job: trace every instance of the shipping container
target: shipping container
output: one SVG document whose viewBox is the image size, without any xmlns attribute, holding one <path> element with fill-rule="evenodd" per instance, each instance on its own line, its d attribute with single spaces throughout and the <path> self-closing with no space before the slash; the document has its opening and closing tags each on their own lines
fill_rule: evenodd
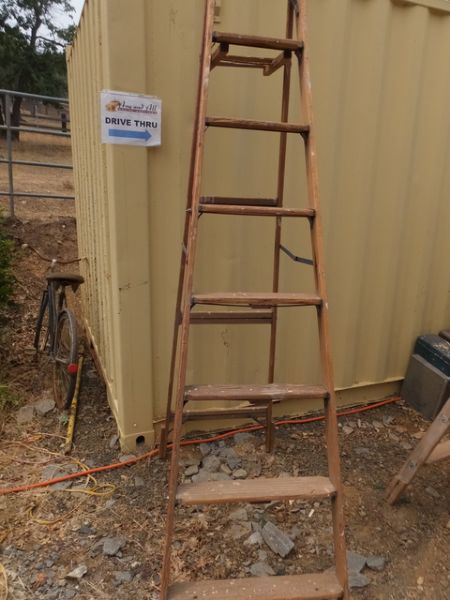
<svg viewBox="0 0 450 600">
<path fill-rule="evenodd" d="M 309 0 L 308 7 L 313 94 L 318 148 L 336 384 L 341 405 L 372 401 L 398 391 L 416 336 L 447 327 L 450 321 L 450 235 L 450 2 L 446 0 Z M 78 236 L 85 282 L 83 300 L 86 328 L 95 349 L 124 447 L 132 448 L 138 443 L 154 444 L 164 417 L 193 125 L 204 0 L 87 0 L 68 59 Z M 275 224 L 263 218 L 216 217 L 202 216 L 195 286 L 198 291 L 270 291 Z M 278 135 L 272 133 L 208 130 L 203 185 L 204 195 L 275 195 Z M 267 376 L 269 327 L 263 326 L 217 325 L 192 329 L 188 383 L 263 383 Z M 282 73 L 263 78 L 259 70 L 215 69 L 210 77 L 209 115 L 279 120 Z M 162 145 L 146 148 L 101 143 L 100 98 L 101 90 L 152 95 L 162 99 Z M 312 309 L 286 309 L 280 319 L 275 380 L 312 383 L 320 381 L 317 328 Z M 283 37 L 287 2 L 268 0 L 221 0 L 217 2 L 217 30 Z M 286 205 L 306 206 L 303 147 L 300 136 L 288 140 Z M 282 257 L 281 283 L 283 291 L 312 291 L 312 268 Z M 283 242 L 294 254 L 310 258 L 309 229 L 295 220 L 284 227 Z M 290 402 L 277 407 L 277 414 L 298 414 L 319 405 Z M 293 85 L 290 120 L 301 121 L 297 86 Z M 229 426 L 230 422 L 196 424 L 196 428 Z"/>
</svg>

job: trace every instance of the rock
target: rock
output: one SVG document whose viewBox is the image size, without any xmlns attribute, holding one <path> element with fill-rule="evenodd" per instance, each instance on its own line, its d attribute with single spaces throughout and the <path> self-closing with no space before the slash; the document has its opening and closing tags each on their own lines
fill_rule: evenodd
<svg viewBox="0 0 450 600">
<path fill-rule="evenodd" d="M 136 459 L 136 455 L 132 454 L 127 454 L 125 455 L 121 455 L 119 458 L 119 462 L 121 462 L 122 463 L 132 459 Z"/>
<path fill-rule="evenodd" d="M 245 442 L 252 441 L 252 442 L 257 441 L 256 437 L 249 433 L 244 432 L 240 432 L 234 435 L 234 442 L 237 444 Z"/>
<path fill-rule="evenodd" d="M 143 478 L 139 476 L 135 476 L 134 479 L 134 486 L 137 488 L 145 487 L 144 486 L 145 483 Z"/>
<path fill-rule="evenodd" d="M 246 509 L 244 508 L 239 508 L 231 513 L 230 512 L 229 518 L 230 520 L 239 521 L 248 521 L 248 514 Z"/>
<path fill-rule="evenodd" d="M 248 535 L 251 531 L 251 524 L 247 522 L 234 523 L 229 529 L 228 532 L 233 539 L 239 539 L 246 535 Z"/>
<path fill-rule="evenodd" d="M 76 596 L 77 594 L 78 593 L 74 590 L 70 589 L 66 589 L 62 597 L 65 600 L 70 600 Z"/>
<path fill-rule="evenodd" d="M 103 540 L 103 554 L 107 556 L 115 556 L 121 549 L 126 543 L 126 539 L 119 537 L 112 538 L 107 538 Z"/>
<path fill-rule="evenodd" d="M 222 472 L 217 472 L 219 473 L 211 473 L 210 476 L 210 480 L 213 481 L 220 481 L 231 480 L 232 478 L 228 475 Z"/>
<path fill-rule="evenodd" d="M 42 471 L 42 479 L 45 481 L 50 480 L 69 475 L 78 471 L 78 466 L 73 464 L 65 465 L 64 466 L 56 464 L 48 464 Z M 72 484 L 74 480 L 67 480 L 56 483 L 51 486 L 51 489 L 56 490 L 63 490 L 69 488 Z"/>
<path fill-rule="evenodd" d="M 272 551 L 284 558 L 291 552 L 294 547 L 294 544 L 287 534 L 282 531 L 275 525 L 269 521 L 262 527 L 262 536 L 266 544 L 270 547 Z"/>
<path fill-rule="evenodd" d="M 192 482 L 195 483 L 199 483 L 204 482 L 212 480 L 211 479 L 212 474 L 207 471 L 203 469 L 201 469 L 197 475 L 192 476 Z"/>
<path fill-rule="evenodd" d="M 80 565 L 77 567 L 65 576 L 66 578 L 70 579 L 81 580 L 83 577 L 88 571 L 87 566 L 85 565 Z"/>
<path fill-rule="evenodd" d="M 378 571 L 382 571 L 384 569 L 385 565 L 385 558 L 381 556 L 370 556 L 369 558 L 368 556 L 366 563 L 368 568 L 372 570 Z"/>
<path fill-rule="evenodd" d="M 91 535 L 95 534 L 96 530 L 88 525 L 87 524 L 83 524 L 78 530 L 78 533 L 85 535 Z"/>
<path fill-rule="evenodd" d="M 354 429 L 351 427 L 347 425 L 344 425 L 343 427 L 343 431 L 345 435 L 349 435 L 349 434 L 353 433 Z"/>
<path fill-rule="evenodd" d="M 184 473 L 186 477 L 189 477 L 198 473 L 199 471 L 199 469 L 198 465 L 191 465 L 186 468 Z"/>
<path fill-rule="evenodd" d="M 434 498 L 438 499 L 440 498 L 440 494 L 433 488 L 430 486 L 429 486 L 425 489 L 426 493 L 427 493 Z"/>
<path fill-rule="evenodd" d="M 413 446 L 408 442 L 405 441 L 400 444 L 402 449 L 408 451 L 412 450 Z"/>
<path fill-rule="evenodd" d="M 110 509 L 111 508 L 115 505 L 116 501 L 115 499 L 110 499 L 106 501 L 105 506 L 106 509 Z"/>
<path fill-rule="evenodd" d="M 230 467 L 226 464 L 221 464 L 220 469 L 221 471 L 227 475 L 231 475 L 232 473 L 232 471 Z"/>
<path fill-rule="evenodd" d="M 55 408 L 55 404 L 54 400 L 50 397 L 44 397 L 37 402 L 33 405 L 35 410 L 40 416 L 44 416 Z"/>
<path fill-rule="evenodd" d="M 417 581 L 417 585 L 419 586 L 423 586 L 424 582 L 424 577 L 420 576 L 421 577 L 418 577 Z"/>
<path fill-rule="evenodd" d="M 119 435 L 118 434 L 114 434 L 110 437 L 109 442 L 109 448 L 112 449 L 116 447 L 118 443 L 119 439 Z"/>
<path fill-rule="evenodd" d="M 250 568 L 250 573 L 255 577 L 271 576 L 275 575 L 275 573 L 268 563 L 261 561 L 253 564 Z"/>
<path fill-rule="evenodd" d="M 348 571 L 355 573 L 360 573 L 366 564 L 367 558 L 360 554 L 351 551 L 347 551 L 347 559 Z"/>
<path fill-rule="evenodd" d="M 236 470 L 232 473 L 233 478 L 238 479 L 244 479 L 246 478 L 248 474 L 246 473 L 248 472 L 241 468 Z"/>
<path fill-rule="evenodd" d="M 368 586 L 370 582 L 368 578 L 364 575 L 362 573 L 349 571 L 349 587 L 352 588 L 363 588 Z"/>
<path fill-rule="evenodd" d="M 21 408 L 17 411 L 16 416 L 17 423 L 22 425 L 30 423 L 33 419 L 34 415 L 34 407 L 30 405 L 28 405 Z"/>
<path fill-rule="evenodd" d="M 248 539 L 244 542 L 244 545 L 251 546 L 256 545 L 260 545 L 263 543 L 263 539 L 261 533 L 258 531 L 256 531 L 250 535 Z"/>
<path fill-rule="evenodd" d="M 233 448 L 226 448 L 221 451 L 221 455 L 226 461 L 228 467 L 232 470 L 236 469 L 236 468 L 240 467 L 241 463 L 241 459 L 238 455 Z"/>
<path fill-rule="evenodd" d="M 203 457 L 209 455 L 212 449 L 212 445 L 207 443 L 203 443 L 202 445 L 201 443 L 198 447 Z"/>
<path fill-rule="evenodd" d="M 124 583 L 128 583 L 132 581 L 133 577 L 132 573 L 128 571 L 115 571 L 114 574 L 116 584 L 120 585 Z"/>
<path fill-rule="evenodd" d="M 219 470 L 221 463 L 220 459 L 216 456 L 208 456 L 203 459 L 202 465 L 203 469 L 204 470 L 210 473 L 216 472 Z"/>
</svg>

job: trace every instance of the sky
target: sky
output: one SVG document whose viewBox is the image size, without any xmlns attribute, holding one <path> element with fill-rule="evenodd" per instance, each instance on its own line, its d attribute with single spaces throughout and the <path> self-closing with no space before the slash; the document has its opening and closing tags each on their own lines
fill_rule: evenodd
<svg viewBox="0 0 450 600">
<path fill-rule="evenodd" d="M 76 11 L 74 14 L 74 21 L 77 25 L 78 24 L 84 2 L 84 0 L 72 0 L 71 2 Z"/>
</svg>

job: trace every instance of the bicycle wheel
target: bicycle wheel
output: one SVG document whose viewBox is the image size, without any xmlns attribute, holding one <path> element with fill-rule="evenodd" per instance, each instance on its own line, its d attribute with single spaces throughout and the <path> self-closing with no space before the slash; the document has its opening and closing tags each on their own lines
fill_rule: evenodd
<svg viewBox="0 0 450 600">
<path fill-rule="evenodd" d="M 66 409 L 70 406 L 75 390 L 78 367 L 78 344 L 75 317 L 69 309 L 65 309 L 60 312 L 58 319 L 54 348 L 53 384 L 55 403 L 60 410 Z"/>
<path fill-rule="evenodd" d="M 48 290 L 46 288 L 43 292 L 41 303 L 39 311 L 35 329 L 34 346 L 37 351 L 43 352 L 50 349 L 50 311 Z"/>
</svg>

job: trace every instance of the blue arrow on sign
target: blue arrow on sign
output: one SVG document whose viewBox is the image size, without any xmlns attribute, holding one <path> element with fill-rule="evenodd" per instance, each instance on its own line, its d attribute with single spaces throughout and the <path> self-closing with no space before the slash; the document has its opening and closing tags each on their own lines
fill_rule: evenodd
<svg viewBox="0 0 450 600">
<path fill-rule="evenodd" d="M 146 130 L 145 131 L 129 130 L 109 129 L 107 134 L 111 137 L 118 137 L 135 139 L 147 141 L 152 137 L 151 133 Z"/>
</svg>

